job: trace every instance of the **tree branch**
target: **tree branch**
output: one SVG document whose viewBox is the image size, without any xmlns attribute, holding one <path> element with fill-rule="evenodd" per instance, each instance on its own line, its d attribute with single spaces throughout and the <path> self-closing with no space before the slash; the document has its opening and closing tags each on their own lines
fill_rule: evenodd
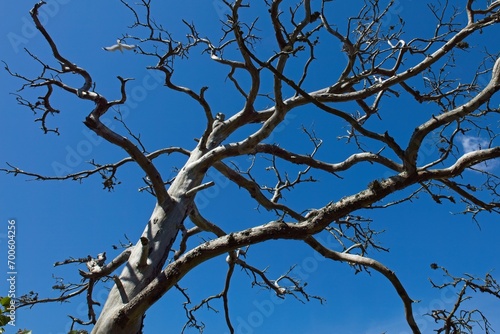
<svg viewBox="0 0 500 334">
<path fill-rule="evenodd" d="M 412 305 L 414 302 L 407 293 L 404 287 L 394 272 L 389 269 L 377 261 L 366 257 L 345 253 L 340 253 L 329 249 L 325 247 L 312 237 L 307 237 L 304 241 L 319 253 L 326 257 L 336 261 L 353 263 L 372 268 L 380 273 L 388 279 L 396 290 L 404 305 L 406 318 L 408 324 L 414 333 L 420 333 L 420 331 L 413 316 Z"/>
</svg>

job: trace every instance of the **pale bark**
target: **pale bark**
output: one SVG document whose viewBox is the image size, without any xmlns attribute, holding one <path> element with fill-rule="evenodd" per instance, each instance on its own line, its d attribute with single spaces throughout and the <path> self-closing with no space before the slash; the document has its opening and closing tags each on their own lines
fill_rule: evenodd
<svg viewBox="0 0 500 334">
<path fill-rule="evenodd" d="M 142 315 L 130 319 L 124 327 L 117 323 L 117 318 L 122 308 L 140 293 L 162 271 L 181 226 L 192 208 L 193 196 L 186 196 L 187 192 L 200 184 L 205 174 L 196 169 L 190 168 L 191 164 L 199 158 L 200 152 L 196 148 L 168 191 L 170 197 L 167 201 L 157 204 L 141 236 L 149 241 L 148 265 L 144 267 L 139 266 L 142 253 L 142 244 L 140 240 L 133 248 L 129 258 L 118 278 L 122 284 L 119 289 L 115 283 L 111 290 L 92 333 L 98 334 L 111 333 L 123 334 L 139 332 L 142 324 Z"/>
<path fill-rule="evenodd" d="M 185 94 L 198 103 L 207 124 L 193 151 L 178 147 L 169 147 L 147 154 L 139 139 L 139 145 L 105 125 L 100 118 L 112 108 L 127 102 L 126 86 L 129 79 L 119 77 L 121 98 L 111 101 L 94 91 L 95 83 L 90 73 L 63 57 L 54 41 L 38 18 L 38 10 L 45 2 L 36 3 L 31 13 L 37 29 L 42 33 L 61 69 L 44 64 L 42 73 L 37 79 L 30 79 L 7 69 L 10 74 L 25 81 L 25 87 L 47 89 L 35 104 L 19 97 L 20 103 L 34 110 L 43 109 L 41 120 L 43 132 L 58 132 L 46 126 L 46 116 L 56 111 L 51 104 L 54 88 L 95 104 L 83 122 L 92 131 L 127 154 L 126 159 L 103 165 L 94 164 L 94 169 L 57 177 L 48 177 L 13 167 L 7 173 L 28 175 L 42 180 L 82 179 L 95 174 L 110 175 L 103 185 L 111 190 L 116 170 L 127 163 L 136 163 L 145 175 L 146 189 L 156 197 L 156 205 L 138 241 L 107 264 L 80 274 L 87 281 L 75 295 L 88 291 L 89 323 L 95 323 L 92 334 L 139 334 L 145 313 L 165 294 L 195 267 L 204 262 L 227 253 L 228 271 L 221 297 L 229 330 L 235 332 L 230 320 L 227 293 L 235 265 L 263 278 L 262 285 L 281 296 L 292 295 L 296 290 L 279 286 L 279 280 L 285 276 L 304 294 L 299 282 L 285 274 L 277 280 L 268 279 L 265 272 L 242 261 L 243 248 L 275 239 L 287 239 L 306 244 L 324 257 L 357 266 L 361 270 L 371 267 L 387 278 L 403 303 L 406 321 L 414 333 L 420 332 L 412 310 L 413 302 L 403 284 L 392 270 L 366 255 L 366 247 L 385 250 L 372 240 L 374 231 L 363 225 L 364 219 L 352 214 L 362 210 L 388 207 L 412 199 L 426 190 L 438 204 L 443 197 L 455 202 L 453 195 L 437 195 L 430 189 L 432 185 L 448 191 L 465 202 L 476 206 L 474 215 L 482 210 L 500 213 L 498 198 L 500 183 L 495 175 L 482 173 L 487 179 L 483 185 L 495 199 L 488 202 L 475 193 L 478 187 L 453 180 L 480 163 L 500 158 L 500 147 L 495 145 L 496 136 L 487 127 L 475 126 L 490 135 L 490 147 L 478 148 L 471 152 L 457 154 L 457 133 L 466 132 L 463 121 L 499 112 L 488 105 L 500 88 L 500 59 L 495 55 L 490 80 L 479 88 L 475 78 L 467 85 L 442 83 L 438 80 L 426 79 L 439 88 L 422 93 L 413 85 L 421 74 L 439 64 L 468 37 L 499 22 L 498 1 L 481 10 L 472 10 L 473 0 L 466 1 L 467 24 L 460 28 L 437 15 L 438 27 L 430 38 L 394 42 L 403 33 L 392 31 L 390 37 L 383 33 L 380 23 L 395 2 L 380 10 L 378 1 L 366 2 L 359 15 L 350 19 L 349 28 L 356 31 L 343 34 L 327 22 L 326 1 L 322 2 L 321 11 L 312 12 L 313 2 L 306 0 L 290 12 L 289 22 L 285 22 L 281 0 L 269 1 L 270 28 L 278 47 L 265 59 L 254 50 L 254 23 L 240 21 L 240 11 L 247 6 L 240 0 L 227 5 L 228 12 L 221 46 L 199 36 L 194 24 L 185 23 L 190 33 L 186 43 L 172 41 L 168 33 L 151 18 L 149 1 L 143 0 L 141 4 L 146 13 L 143 22 L 135 8 L 123 1 L 124 5 L 132 11 L 136 20 L 134 27 L 144 27 L 150 34 L 145 37 L 133 37 L 140 43 L 152 43 L 154 52 L 138 47 L 140 55 L 156 58 L 157 63 L 148 69 L 162 73 L 165 88 Z M 305 130 L 314 147 L 311 154 L 298 153 L 281 146 L 264 142 L 285 120 L 288 113 L 306 105 L 347 127 L 347 142 L 354 141 L 358 148 L 339 161 L 320 159 L 315 155 L 321 145 L 315 136 Z M 203 183 L 209 169 L 217 170 L 229 181 L 247 193 L 257 205 L 276 214 L 276 218 L 230 234 L 202 216 L 194 201 L 197 193 L 214 185 L 213 181 Z M 237 93 L 245 98 L 240 111 L 233 110 L 231 115 L 214 114 L 205 96 L 206 86 L 197 91 L 174 83 L 174 59 L 183 58 L 193 49 L 201 45 L 214 62 L 229 69 L 228 78 Z M 305 182 L 316 182 L 314 178 L 302 178 L 313 170 L 325 172 L 335 177 L 357 165 L 376 164 L 387 172 L 383 178 L 375 178 L 362 190 L 326 199 L 329 203 L 313 210 L 288 206 L 282 195 Z M 399 97 L 398 86 L 418 102 L 437 102 L 441 110 L 410 130 L 408 142 L 397 141 L 386 129 L 381 130 L 369 122 L 370 117 L 379 114 L 380 101 L 389 95 Z M 318 31 L 343 45 L 347 60 L 339 78 L 324 86 L 309 90 L 304 88 L 316 45 L 313 38 Z M 275 186 L 262 186 L 253 175 L 253 163 L 245 172 L 229 164 L 228 158 L 265 154 L 278 181 Z M 154 160 L 163 154 L 179 153 L 189 157 L 172 181 L 164 179 Z M 111 276 L 115 282 L 98 318 L 93 312 L 92 290 L 101 278 Z M 340 228 L 355 226 L 355 236 L 336 235 L 343 252 L 328 249 L 313 237 L 319 233 L 333 230 L 332 226 Z M 417 161 L 425 140 L 438 130 L 442 145 L 425 165 L 419 166 Z M 290 59 L 306 57 L 301 77 L 293 79 L 287 75 Z M 279 159 L 294 166 L 304 166 L 295 179 L 281 172 L 275 163 Z M 385 198 L 409 187 L 420 187 L 408 196 L 377 206 Z M 203 232 L 210 236 L 209 241 L 187 249 L 188 237 Z M 62 75 L 73 74 L 84 81 L 81 87 L 70 86 L 60 79 Z M 271 106 L 256 111 L 263 93 L 268 95 Z M 264 71 L 268 76 L 271 94 L 261 87 Z M 243 85 L 234 75 L 242 71 L 250 79 Z M 182 230 L 181 246 L 173 256 L 173 245 Z M 363 147 L 363 140 L 375 143 L 373 152 Z M 354 113 L 339 102 L 352 104 L 360 112 Z M 233 59 L 223 58 L 226 49 L 238 56 Z M 239 137 L 234 134 L 252 128 L 251 134 Z M 195 227 L 188 229 L 184 224 L 188 216 Z M 483 115 L 473 114 L 486 105 Z M 449 96 L 457 96 L 456 101 L 447 103 Z M 121 274 L 112 275 L 123 264 Z M 79 259 L 83 263 L 94 259 Z"/>
</svg>

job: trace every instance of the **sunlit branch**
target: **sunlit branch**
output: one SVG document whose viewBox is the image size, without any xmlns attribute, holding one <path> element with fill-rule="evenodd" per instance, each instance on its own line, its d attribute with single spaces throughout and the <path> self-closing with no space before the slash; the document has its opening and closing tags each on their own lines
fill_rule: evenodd
<svg viewBox="0 0 500 334">
<path fill-rule="evenodd" d="M 303 164 L 317 169 L 326 171 L 331 173 L 335 173 L 347 170 L 353 166 L 361 162 L 378 163 L 393 170 L 398 172 L 402 171 L 402 165 L 399 164 L 381 155 L 381 152 L 373 153 L 366 152 L 353 154 L 342 162 L 336 163 L 327 163 L 316 159 L 308 155 L 301 155 L 286 150 L 276 145 L 266 144 L 260 144 L 255 146 L 255 150 L 251 154 L 264 153 L 274 155 L 294 164 Z"/>
<path fill-rule="evenodd" d="M 189 216 L 191 221 L 198 227 L 202 230 L 214 233 L 216 236 L 220 237 L 226 235 L 226 232 L 225 232 L 218 226 L 212 223 L 203 217 L 196 206 L 193 206 L 193 208 Z"/>
<path fill-rule="evenodd" d="M 191 196 L 197 193 L 198 192 L 213 186 L 215 185 L 215 182 L 211 181 L 208 182 L 203 184 L 202 184 L 191 189 L 186 192 L 186 196 Z"/>
<path fill-rule="evenodd" d="M 91 272 L 87 272 L 80 270 L 80 275 L 85 278 L 95 279 L 107 276 L 114 272 L 117 269 L 124 263 L 127 261 L 131 253 L 131 249 L 127 248 L 111 261 L 105 265 L 99 268 L 101 270 Z"/>
<path fill-rule="evenodd" d="M 500 157 L 500 147 L 492 147 L 494 148 L 479 150 L 467 153 L 458 158 L 454 164 L 446 168 L 431 170 L 418 170 L 418 173 L 423 180 L 438 179 L 445 179 L 457 176 L 463 172 L 467 168 L 469 168 L 479 163 L 490 160 Z"/>
<path fill-rule="evenodd" d="M 425 137 L 432 131 L 439 127 L 454 121 L 471 113 L 476 110 L 493 96 L 493 94 L 500 90 L 500 58 L 496 60 L 496 61 L 492 71 L 492 78 L 486 87 L 477 95 L 468 102 L 454 109 L 436 116 L 416 128 L 411 137 L 406 152 L 408 159 L 409 166 L 406 168 L 415 168 L 416 159 L 418 158 L 418 151 Z"/>
</svg>

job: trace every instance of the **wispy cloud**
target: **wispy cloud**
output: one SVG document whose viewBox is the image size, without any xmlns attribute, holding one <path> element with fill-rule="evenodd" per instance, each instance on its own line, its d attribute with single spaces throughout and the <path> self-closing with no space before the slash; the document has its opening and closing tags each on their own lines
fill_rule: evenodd
<svg viewBox="0 0 500 334">
<path fill-rule="evenodd" d="M 482 149 L 488 148 L 490 144 L 489 140 L 483 138 L 472 136 L 461 136 L 459 140 L 462 146 L 464 153 L 467 153 Z M 476 168 L 485 171 L 490 171 L 499 165 L 499 159 L 495 159 L 490 161 L 484 162 L 473 166 Z"/>
</svg>

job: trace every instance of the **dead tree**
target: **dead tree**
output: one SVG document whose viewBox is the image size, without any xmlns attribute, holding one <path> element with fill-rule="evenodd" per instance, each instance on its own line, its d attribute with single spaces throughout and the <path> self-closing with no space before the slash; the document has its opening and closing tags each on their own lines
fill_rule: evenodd
<svg viewBox="0 0 500 334">
<path fill-rule="evenodd" d="M 103 176 L 105 189 L 116 187 L 119 169 L 126 164 L 137 164 L 144 173 L 145 189 L 155 196 L 156 206 L 141 235 L 120 254 L 107 263 L 105 253 L 95 258 L 69 259 L 58 264 L 79 262 L 88 266 L 80 271 L 84 283 L 73 285 L 59 284 L 62 295 L 51 300 L 25 295 L 20 303 L 28 305 L 87 294 L 89 320 L 74 319 L 75 323 L 93 324 L 92 333 L 140 333 L 143 316 L 150 307 L 173 288 L 185 293 L 179 284 L 183 277 L 199 264 L 220 256 L 227 256 L 228 271 L 223 291 L 189 310 L 187 326 L 198 327 L 195 310 L 215 299 L 222 299 L 228 329 L 234 333 L 227 296 L 234 267 L 240 267 L 249 272 L 257 284 L 273 291 L 280 297 L 290 296 L 322 299 L 308 294 L 303 284 L 286 272 L 276 279 L 251 264 L 251 257 L 244 257 L 249 246 L 278 239 L 292 240 L 307 245 L 328 259 L 348 264 L 358 271 L 370 269 L 383 275 L 395 289 L 403 304 L 408 325 L 414 333 L 420 333 L 412 311 L 413 301 L 394 272 L 366 254 L 370 250 L 385 250 L 376 241 L 377 232 L 370 228 L 369 219 L 358 214 L 363 209 L 384 209 L 412 199 L 418 194 L 428 194 L 437 203 L 444 201 L 461 202 L 475 220 L 482 212 L 499 213 L 499 177 L 483 165 L 500 157 L 497 135 L 490 125 L 498 121 L 499 108 L 489 103 L 500 88 L 500 57 L 483 48 L 482 62 L 466 65 L 475 70 L 467 81 L 454 76 L 455 53 L 468 51 L 475 35 L 497 26 L 500 21 L 500 1 L 477 4 L 472 0 L 462 0 L 462 10 L 450 7 L 446 0 L 428 7 L 436 22 L 434 32 L 427 36 L 407 36 L 404 18 L 384 23 L 396 2 L 371 0 L 352 2 L 360 6 L 358 14 L 345 20 L 345 26 L 334 25 L 336 3 L 325 0 L 316 2 L 304 0 L 292 5 L 281 0 L 271 0 L 255 3 L 221 0 L 224 12 L 219 38 L 212 39 L 199 32 L 195 24 L 183 21 L 187 36 L 179 41 L 155 18 L 151 0 L 143 0 L 134 5 L 122 0 L 134 21 L 123 41 L 134 43 L 136 55 L 152 60 L 148 70 L 161 73 L 165 89 L 185 94 L 197 103 L 205 124 L 203 132 L 190 147 L 166 147 L 148 154 L 138 135 L 120 133 L 102 122 L 102 117 L 125 104 L 128 98 L 126 88 L 130 79 L 118 77 L 121 87 L 119 99 L 112 100 L 98 91 L 92 73 L 65 57 L 65 46 L 59 45 L 39 19 L 42 0 L 33 7 L 30 16 L 50 47 L 53 60 L 41 60 L 32 49 L 26 52 L 41 65 L 41 73 L 32 79 L 6 66 L 7 72 L 25 82 L 17 95 L 18 103 L 35 111 L 44 133 L 58 133 L 59 129 L 51 128 L 48 116 L 64 112 L 64 106 L 56 106 L 52 94 L 62 92 L 93 103 L 93 107 L 84 118 L 84 125 L 127 155 L 122 161 L 99 164 L 93 161 L 90 169 L 62 176 L 41 175 L 10 165 L 3 171 L 42 180 L 81 180 L 96 175 Z M 208 221 L 195 203 L 196 196 L 215 184 L 206 177 L 209 170 L 216 170 L 245 193 L 260 207 L 274 214 L 275 219 L 258 222 L 251 227 L 229 233 L 216 222 Z M 353 151 L 347 158 L 329 154 L 318 157 L 323 142 L 312 129 L 302 129 L 312 148 L 308 153 L 296 152 L 279 143 L 269 143 L 268 139 L 292 112 L 302 113 L 305 106 L 332 122 L 332 132 Z M 192 53 L 200 53 L 227 72 L 227 79 L 244 102 L 241 106 L 231 106 L 225 114 L 212 109 L 209 86 L 197 90 L 178 84 L 175 72 L 177 62 L 188 60 Z M 321 171 L 342 182 L 342 174 L 357 165 L 375 166 L 386 171 L 361 190 L 325 198 L 318 209 L 288 205 L 284 199 L 290 192 L 300 192 L 302 186 L 318 181 L 314 173 Z M 400 105 L 397 116 L 411 123 L 412 132 L 405 138 L 394 135 L 379 119 L 390 118 L 401 96 L 410 97 L 430 112 L 422 113 L 418 120 Z M 443 325 L 439 332 L 454 332 L 471 324 L 457 313 L 468 289 L 463 289 L 453 310 L 437 310 L 431 316 Z M 187 160 L 172 179 L 166 179 L 166 172 L 157 167 L 156 159 L 167 154 L 183 154 Z M 500 297 L 498 286 L 491 276 L 478 283 L 473 277 L 457 278 L 450 275 L 455 283 Z M 113 279 L 114 285 L 98 317 L 92 295 L 95 285 Z M 314 84 L 317 65 L 336 69 L 337 76 L 321 88 Z M 460 136 L 473 135 L 485 138 L 485 144 L 466 153 L 459 144 Z M 344 54 L 343 63 L 321 58 L 319 49 L 330 45 L 342 45 L 329 51 Z M 342 247 L 342 252 L 326 247 L 316 237 L 322 233 L 332 234 Z M 266 162 L 276 181 L 273 185 L 259 181 L 258 167 Z M 274 48 L 258 48 L 263 33 L 275 38 Z M 252 5 L 261 9 L 261 20 L 249 19 L 245 12 Z M 205 234 L 209 241 L 188 248 L 190 237 Z M 35 89 L 41 96 L 33 102 L 22 95 L 27 89 Z M 248 167 L 230 163 L 239 157 L 251 157 Z M 74 86 L 64 79 L 70 75 L 83 80 L 82 86 Z M 470 183 L 465 170 L 474 170 L 481 180 Z M 436 149 L 431 155 L 421 153 L 430 140 Z M 290 176 L 286 166 L 292 166 L 297 173 Z M 172 252 L 177 238 L 179 248 Z"/>
</svg>

